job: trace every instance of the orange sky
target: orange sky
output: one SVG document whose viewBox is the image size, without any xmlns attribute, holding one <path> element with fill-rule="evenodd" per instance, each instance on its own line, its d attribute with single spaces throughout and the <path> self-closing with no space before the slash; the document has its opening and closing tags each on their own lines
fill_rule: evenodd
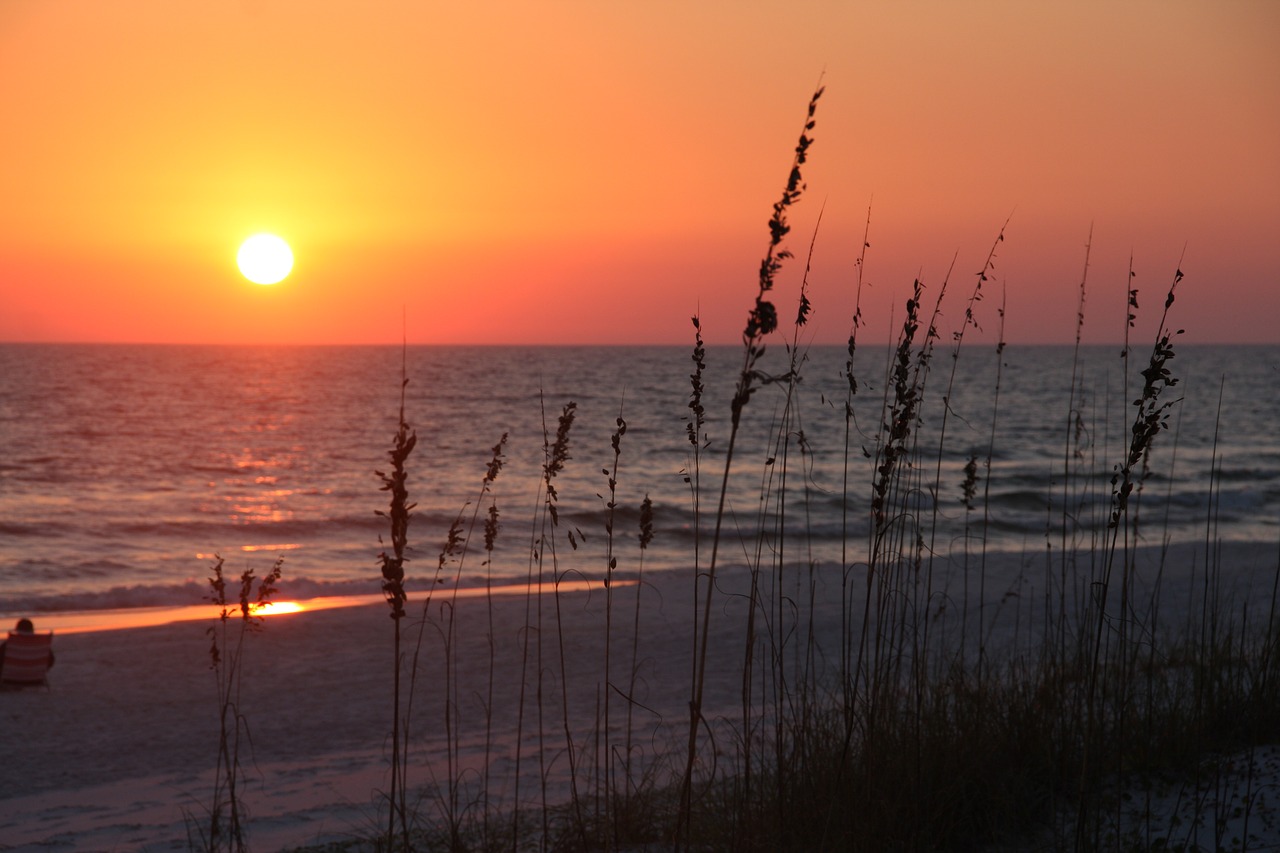
<svg viewBox="0 0 1280 853">
<path fill-rule="evenodd" d="M 828 90 L 820 102 L 806 194 L 793 213 L 790 246 L 800 257 L 779 278 L 779 313 L 789 318 L 818 208 L 826 205 L 811 272 L 815 341 L 843 341 L 849 332 L 853 269 L 869 204 L 873 215 L 864 305 L 869 339 L 884 339 L 915 275 L 935 290 L 958 251 L 949 328 L 1002 222 L 1013 213 L 991 287 L 1007 287 L 1009 341 L 1071 341 L 1087 232 L 1094 227 L 1085 339 L 1115 342 L 1123 331 L 1123 288 L 1132 251 L 1147 335 L 1185 245 L 1184 279 L 1174 317 L 1192 342 L 1280 340 L 1280 3 L 1261 2 L 805 2 L 421 2 L 301 0 L 3 0 L 0 16 L 0 341 L 399 343 L 403 310 L 411 343 L 689 343 L 696 310 L 711 341 L 737 341 L 752 300 L 771 207 L 784 183 L 807 101 L 820 76 Z M 273 288 L 248 284 L 234 266 L 239 241 L 264 229 L 287 238 L 297 258 L 292 276 Z M 989 335 L 995 326 L 993 292 L 979 314 Z"/>
</svg>

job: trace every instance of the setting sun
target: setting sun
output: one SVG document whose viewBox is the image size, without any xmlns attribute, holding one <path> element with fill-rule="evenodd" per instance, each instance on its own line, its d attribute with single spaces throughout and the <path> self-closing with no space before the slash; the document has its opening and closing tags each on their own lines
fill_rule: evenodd
<svg viewBox="0 0 1280 853">
<path fill-rule="evenodd" d="M 280 237 L 270 234 L 256 234 L 245 240 L 238 251 L 237 262 L 240 270 L 246 279 L 258 284 L 269 285 L 278 283 L 288 275 L 293 265 L 293 254 L 287 243 Z"/>
</svg>

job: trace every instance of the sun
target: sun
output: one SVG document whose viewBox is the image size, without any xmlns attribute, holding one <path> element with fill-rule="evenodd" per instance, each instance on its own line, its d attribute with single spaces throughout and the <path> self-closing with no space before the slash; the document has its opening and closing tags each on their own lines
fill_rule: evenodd
<svg viewBox="0 0 1280 853">
<path fill-rule="evenodd" d="M 249 281 L 263 285 L 276 284 L 285 278 L 291 270 L 294 262 L 293 254 L 288 244 L 281 238 L 272 234 L 260 233 L 252 236 L 245 240 L 240 247 L 237 256 L 237 261 L 240 271 Z"/>
</svg>

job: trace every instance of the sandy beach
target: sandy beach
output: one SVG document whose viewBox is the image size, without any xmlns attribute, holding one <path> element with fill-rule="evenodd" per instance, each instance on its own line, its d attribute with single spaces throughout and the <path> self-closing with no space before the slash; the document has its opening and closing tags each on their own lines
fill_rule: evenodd
<svg viewBox="0 0 1280 853">
<path fill-rule="evenodd" d="M 206 820 L 217 746 L 217 701 L 209 660 L 209 619 L 124 630 L 73 633 L 55 638 L 58 657 L 49 688 L 1 693 L 0 851 L 151 851 L 188 849 L 190 822 Z M 391 623 L 384 603 L 271 616 L 244 644 L 242 711 L 252 740 L 242 747 L 250 847 L 259 852 L 370 837 L 383 820 L 380 794 L 389 784 Z M 440 608 L 448 593 L 437 593 L 423 640 L 414 709 L 409 778 L 412 786 L 430 791 L 453 775 L 465 780 L 464 803 L 485 771 L 488 599 L 476 597 L 457 600 L 455 731 L 457 750 L 446 753 Z M 692 612 L 687 576 L 654 574 L 640 590 L 641 625 L 634 725 L 647 758 L 658 757 L 686 733 Z M 495 671 L 489 763 L 491 805 L 508 810 L 516 801 L 513 746 L 520 695 L 527 609 L 538 602 L 521 594 L 492 597 Z M 588 744 L 600 708 L 604 593 L 599 588 L 562 594 L 571 727 L 580 746 Z M 741 682 L 743 600 L 725 593 L 715 599 L 707 715 L 733 715 Z M 559 714 L 545 722 L 541 769 L 536 722 L 526 717 L 519 801 L 526 808 L 540 802 L 536 775 L 545 769 L 553 793 L 565 778 L 564 740 Z M 1280 830 L 1268 809 L 1280 790 L 1280 759 L 1272 750 L 1256 753 L 1248 833 L 1258 840 L 1247 849 L 1280 849 Z M 615 681 L 630 668 L 630 623 L 637 587 L 617 585 L 615 589 Z M 814 624 L 818 636 L 838 626 L 839 597 L 829 581 L 819 579 Z M 557 655 L 552 596 L 543 596 L 544 655 Z M 1164 807 L 1172 814 L 1187 803 L 1174 795 Z M 404 624 L 411 648 L 419 619 Z M 561 695 L 555 676 L 547 680 L 547 694 Z M 623 703 L 614 700 L 615 727 Z M 726 585 L 742 580 L 728 571 Z"/>
<path fill-rule="evenodd" d="M 4 741 L 0 748 L 0 851 L 187 850 L 189 822 L 207 815 L 217 748 L 217 695 L 208 652 L 210 619 L 133 629 L 76 633 L 56 637 L 57 662 L 49 688 L 0 694 Z M 385 603 L 270 616 L 245 642 L 242 706 L 252 743 L 242 748 L 251 847 L 262 851 L 370 836 L 384 817 L 378 793 L 388 788 L 392 628 Z M 688 581 L 667 575 L 642 591 L 640 698 L 646 708 L 670 715 L 647 723 L 648 734 L 687 725 L 689 619 L 678 592 Z M 460 762 L 477 772 L 484 759 L 483 698 L 487 689 L 487 603 L 482 597 L 460 600 L 458 645 Z M 494 690 L 492 771 L 497 774 L 511 768 L 527 603 L 523 595 L 493 596 L 497 673 Z M 430 624 L 422 647 L 409 776 L 411 785 L 427 787 L 445 778 L 440 636 Z M 581 657 L 581 682 L 567 685 L 576 720 L 589 732 L 596 712 L 603 591 L 564 593 L 568 654 Z M 619 621 L 635 610 L 635 586 L 616 586 Z M 549 735 L 551 771 L 563 765 L 562 742 Z M 490 791 L 510 803 L 514 793 L 509 774 Z M 535 802 L 538 795 L 535 774 L 524 781 L 521 802 Z M 405 620 L 406 643 L 413 643 L 419 620 Z M 732 700 L 732 690 L 708 696 L 709 705 Z M 525 769 L 537 773 L 537 757 L 525 752 Z M 526 720 L 528 749 L 537 749 Z M 446 596 L 441 592 L 432 607 L 435 614 Z"/>
<path fill-rule="evenodd" d="M 0 835 L 8 849 L 97 850 L 153 850 L 186 849 L 186 817 L 199 818 L 208 807 L 218 732 L 216 687 L 209 665 L 207 623 L 188 621 L 157 627 L 75 634 L 55 639 L 58 658 L 49 691 L 30 689 L 0 697 L 6 734 L 0 788 Z M 360 666 L 353 650 L 377 641 L 386 617 L 367 606 L 277 617 L 247 641 L 243 706 L 253 739 L 250 791 L 256 839 L 267 849 L 354 833 L 384 770 L 379 739 L 369 735 L 389 726 L 389 713 L 379 707 L 379 679 L 373 666 Z"/>
</svg>

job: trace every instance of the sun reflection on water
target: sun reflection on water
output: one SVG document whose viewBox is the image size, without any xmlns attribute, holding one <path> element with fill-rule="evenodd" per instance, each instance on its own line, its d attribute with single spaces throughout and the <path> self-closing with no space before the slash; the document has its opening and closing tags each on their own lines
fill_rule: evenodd
<svg viewBox="0 0 1280 853">
<path fill-rule="evenodd" d="M 151 627 L 196 620 L 219 620 L 222 608 L 210 603 L 196 605 L 118 609 L 94 611 L 56 612 L 40 614 L 41 626 L 63 635 L 90 632 Z M 333 596 L 270 602 L 263 606 L 253 605 L 250 614 L 256 617 L 276 617 L 328 609 L 380 604 L 384 600 L 380 593 L 352 596 Z M 505 596 L 528 594 L 536 590 L 524 584 L 510 584 L 488 588 L 479 587 L 436 591 L 434 595 L 463 598 L 479 598 L 486 595 Z M 582 591 L 603 591 L 601 581 L 584 580 L 562 582 L 559 586 L 560 593 Z M 237 605 L 228 608 L 228 619 L 237 619 L 241 616 Z M 634 586 L 635 580 L 619 580 L 614 582 L 617 587 Z M 0 614 L 0 618 L 17 618 L 18 614 Z M 421 591 L 415 591 L 415 597 L 421 596 Z"/>
</svg>

